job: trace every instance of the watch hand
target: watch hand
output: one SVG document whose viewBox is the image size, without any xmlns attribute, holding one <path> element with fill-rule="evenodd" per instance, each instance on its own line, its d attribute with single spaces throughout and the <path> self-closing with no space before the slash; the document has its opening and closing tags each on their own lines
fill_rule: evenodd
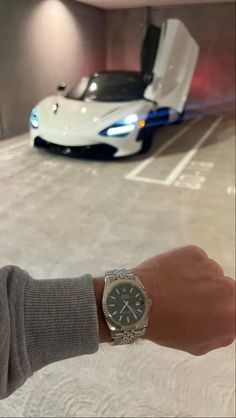
<svg viewBox="0 0 236 418">
<path fill-rule="evenodd" d="M 124 309 L 125 309 L 128 304 L 128 301 L 126 302 L 123 301 L 125 304 L 123 308 L 121 309 L 120 313 L 122 313 Z"/>
<path fill-rule="evenodd" d="M 137 318 L 137 317 L 134 311 L 128 304 L 127 302 L 127 306 L 133 315 L 136 320 Z"/>
</svg>

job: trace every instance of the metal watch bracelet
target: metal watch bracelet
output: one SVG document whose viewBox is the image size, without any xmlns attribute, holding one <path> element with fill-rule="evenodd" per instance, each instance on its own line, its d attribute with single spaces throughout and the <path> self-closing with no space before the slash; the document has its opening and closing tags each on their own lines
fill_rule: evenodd
<svg viewBox="0 0 236 418">
<path fill-rule="evenodd" d="M 121 330 L 110 330 L 111 334 L 112 341 L 111 345 L 123 345 L 130 344 L 136 341 L 136 340 L 144 335 L 146 330 L 146 326 L 140 329 L 128 330 L 119 331 Z M 105 273 L 105 282 L 110 281 L 108 282 L 113 282 L 119 279 L 127 279 L 135 281 L 135 275 L 127 269 L 123 268 L 118 270 L 119 269 L 110 270 Z"/>
</svg>

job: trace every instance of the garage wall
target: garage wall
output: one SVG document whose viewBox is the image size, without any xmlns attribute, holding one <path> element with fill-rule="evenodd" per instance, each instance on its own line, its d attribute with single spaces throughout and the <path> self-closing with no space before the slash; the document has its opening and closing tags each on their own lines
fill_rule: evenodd
<svg viewBox="0 0 236 418">
<path fill-rule="evenodd" d="M 106 62 L 106 50 L 105 45 L 106 29 L 105 25 L 106 20 L 104 11 L 68 0 L 0 0 L 0 119 L 5 137 L 27 131 L 29 113 L 33 106 L 42 98 L 55 92 L 55 88 L 60 82 L 64 81 L 70 86 L 77 82 L 81 75 L 104 69 Z"/>
<path fill-rule="evenodd" d="M 218 113 L 232 111 L 233 109 L 235 97 L 235 79 L 234 74 L 235 52 L 234 42 L 235 8 L 234 3 L 213 4 L 206 4 L 186 6 L 165 7 L 153 8 L 148 11 L 151 21 L 156 24 L 160 24 L 165 18 L 174 17 L 181 19 L 190 30 L 200 46 L 200 56 L 192 86 L 189 104 L 191 107 L 205 113 Z M 116 67 L 119 61 L 119 68 L 126 68 L 139 69 L 139 53 L 143 31 L 143 26 L 141 25 L 145 18 L 145 9 L 121 11 L 118 12 L 114 11 L 108 12 L 108 37 L 110 44 L 108 47 L 108 63 L 109 68 Z M 125 13 L 132 25 L 130 35 L 125 17 Z M 124 28 L 127 44 L 124 41 L 123 28 Z M 135 27 L 140 29 L 136 30 L 134 37 L 132 34 Z M 120 48 L 120 41 L 123 46 L 122 51 Z M 119 28 L 119 31 L 115 31 L 114 28 Z M 118 53 L 119 50 L 119 60 L 117 59 Z M 129 48 L 131 52 L 129 56 Z"/>
<path fill-rule="evenodd" d="M 107 12 L 107 69 L 110 70 L 124 69 L 129 70 L 134 70 L 139 69 L 140 55 L 140 50 L 146 29 L 146 18 L 147 14 L 145 8 L 135 9 L 115 10 Z"/>
</svg>

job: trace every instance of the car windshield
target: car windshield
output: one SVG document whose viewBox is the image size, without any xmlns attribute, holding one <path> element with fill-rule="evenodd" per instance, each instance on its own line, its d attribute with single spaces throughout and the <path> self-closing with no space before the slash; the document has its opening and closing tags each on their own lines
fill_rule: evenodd
<svg viewBox="0 0 236 418">
<path fill-rule="evenodd" d="M 130 72 L 109 72 L 105 73 L 97 73 L 95 74 L 87 80 L 86 87 L 82 88 L 81 86 L 81 82 L 71 90 L 67 97 L 72 99 L 93 101 L 110 102 L 119 102 L 137 100 L 142 99 L 146 85 L 144 81 L 142 73 Z"/>
</svg>

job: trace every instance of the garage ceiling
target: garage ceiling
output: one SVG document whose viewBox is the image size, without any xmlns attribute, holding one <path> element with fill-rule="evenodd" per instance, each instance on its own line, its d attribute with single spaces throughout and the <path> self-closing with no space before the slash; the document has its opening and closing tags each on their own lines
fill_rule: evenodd
<svg viewBox="0 0 236 418">
<path fill-rule="evenodd" d="M 211 3 L 215 3 L 217 2 L 221 3 L 226 2 L 231 2 L 228 0 L 128 0 L 130 1 L 124 0 L 76 0 L 78 1 L 98 7 L 106 9 L 115 9 L 132 8 L 146 6 L 151 6 L 153 7 L 174 5 L 187 4 Z"/>
</svg>

